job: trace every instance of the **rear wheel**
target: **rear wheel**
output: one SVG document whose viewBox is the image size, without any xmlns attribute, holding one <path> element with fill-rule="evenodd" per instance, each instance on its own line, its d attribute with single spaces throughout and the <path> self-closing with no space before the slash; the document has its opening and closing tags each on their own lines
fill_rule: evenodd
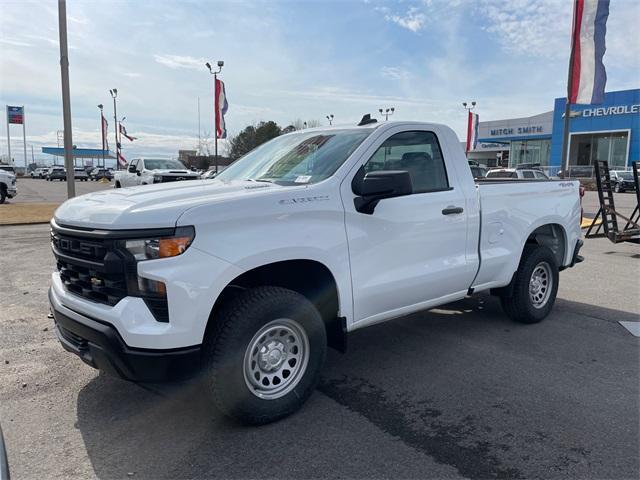
<svg viewBox="0 0 640 480">
<path fill-rule="evenodd" d="M 323 320 L 314 305 L 297 292 L 277 287 L 257 287 L 243 292 L 221 310 L 205 340 L 205 367 L 206 385 L 217 407 L 225 414 L 242 423 L 249 424 L 263 424 L 275 421 L 291 414 L 301 407 L 314 390 L 326 355 L 326 334 Z"/>
<path fill-rule="evenodd" d="M 116 181 L 115 184 L 115 188 L 121 188 L 121 185 L 119 181 Z"/>
<path fill-rule="evenodd" d="M 505 312 L 512 320 L 522 323 L 538 323 L 548 316 L 553 307 L 558 289 L 559 273 L 557 263 L 553 252 L 547 247 L 536 245 L 526 245 L 518 269 L 513 280 L 513 295 L 501 297 L 501 303 Z"/>
</svg>

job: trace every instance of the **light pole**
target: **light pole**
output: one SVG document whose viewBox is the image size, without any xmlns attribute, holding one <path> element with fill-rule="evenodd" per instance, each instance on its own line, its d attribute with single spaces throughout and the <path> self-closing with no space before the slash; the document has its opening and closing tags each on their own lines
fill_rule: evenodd
<svg viewBox="0 0 640 480">
<path fill-rule="evenodd" d="M 103 122 L 103 108 L 104 108 L 103 104 L 99 104 L 98 107 L 100 111 L 100 122 L 101 136 L 102 142 L 101 146 L 102 154 L 102 167 L 105 168 L 105 132 Z"/>
<path fill-rule="evenodd" d="M 116 170 L 119 170 L 120 158 L 120 148 L 118 140 L 118 132 L 117 109 L 116 102 L 117 94 L 117 90 L 118 89 L 114 88 L 109 91 L 113 99 L 114 113 L 114 131 L 116 146 Z"/>
<path fill-rule="evenodd" d="M 221 71 L 221 70 L 224 65 L 224 61 L 219 60 L 217 63 L 218 70 L 216 71 L 212 70 L 211 64 L 208 62 L 205 64 L 209 71 L 214 77 L 214 155 L 215 169 L 216 175 L 218 172 L 218 152 L 217 148 L 218 128 L 218 115 L 219 113 L 217 107 L 218 99 L 216 98 L 217 82 L 217 76 Z"/>
<path fill-rule="evenodd" d="M 332 125 L 332 122 L 334 118 L 334 115 L 332 114 L 328 115 L 326 117 L 329 122 L 330 125 Z"/>
<path fill-rule="evenodd" d="M 389 116 L 393 115 L 395 110 L 394 106 L 389 108 L 385 108 L 385 109 L 380 108 L 379 111 L 380 115 L 385 117 L 385 121 L 387 121 Z"/>
</svg>

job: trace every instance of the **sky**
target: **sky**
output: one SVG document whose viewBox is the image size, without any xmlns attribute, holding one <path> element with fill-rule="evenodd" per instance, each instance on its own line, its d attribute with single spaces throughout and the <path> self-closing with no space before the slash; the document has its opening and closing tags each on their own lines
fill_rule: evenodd
<svg viewBox="0 0 640 480">
<path fill-rule="evenodd" d="M 123 156 L 176 156 L 178 149 L 195 149 L 198 144 L 198 97 L 200 102 L 201 137 L 207 137 L 213 129 L 213 82 L 204 62 L 225 61 L 220 79 L 225 81 L 228 100 L 227 129 L 230 136 L 259 121 L 274 120 L 283 127 L 298 119 L 328 123 L 325 115 L 334 114 L 334 124 L 354 124 L 366 113 L 376 114 L 379 108 L 396 107 L 392 120 L 422 120 L 449 124 L 463 140 L 467 114 L 460 103 L 475 100 L 481 121 L 528 116 L 552 110 L 554 97 L 565 97 L 572 0 L 413 0 L 389 2 L 373 0 L 327 1 L 127 1 L 67 0 L 73 143 L 80 147 L 100 148 L 99 104 L 104 104 L 109 123 L 110 143 L 113 149 L 113 103 L 108 89 L 118 88 L 118 117 L 124 116 L 128 133 L 140 138 L 133 142 L 123 141 Z M 57 145 L 57 132 L 63 126 L 57 1 L 0 0 L 0 105 L 25 105 L 28 158 L 33 144 L 36 160 L 46 158 L 38 153 L 43 145 Z M 608 76 L 607 91 L 640 88 L 640 0 L 611 0 L 605 61 Z M 23 164 L 21 127 L 11 126 L 12 155 L 19 166 Z M 0 154 L 6 154 L 6 133 L 0 132 Z"/>
</svg>

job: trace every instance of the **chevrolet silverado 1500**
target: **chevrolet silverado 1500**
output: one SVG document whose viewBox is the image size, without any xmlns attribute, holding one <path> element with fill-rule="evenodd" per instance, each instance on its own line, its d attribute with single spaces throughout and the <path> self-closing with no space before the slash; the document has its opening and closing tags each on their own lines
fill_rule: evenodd
<svg viewBox="0 0 640 480">
<path fill-rule="evenodd" d="M 500 179 L 475 183 L 456 134 L 446 126 L 431 123 L 389 122 L 356 126 L 308 129 L 278 137 L 247 154 L 213 179 L 96 192 L 67 201 L 58 208 L 51 223 L 52 247 L 57 263 L 49 295 L 58 336 L 63 346 L 89 365 L 133 381 L 161 381 L 197 371 L 213 403 L 231 417 L 253 425 L 275 420 L 294 412 L 310 395 L 318 380 L 328 346 L 345 349 L 347 332 L 486 291 L 499 296 L 506 314 L 517 322 L 536 323 L 548 316 L 554 304 L 561 270 L 581 261 L 579 183 L 574 181 Z"/>
</svg>

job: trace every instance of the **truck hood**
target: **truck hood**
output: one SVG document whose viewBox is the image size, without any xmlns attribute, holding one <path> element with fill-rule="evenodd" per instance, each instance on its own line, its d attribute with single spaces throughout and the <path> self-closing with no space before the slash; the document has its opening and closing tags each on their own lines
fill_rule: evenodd
<svg viewBox="0 0 640 480">
<path fill-rule="evenodd" d="M 91 193 L 68 200 L 55 211 L 54 218 L 57 224 L 90 228 L 117 229 L 165 228 L 174 226 L 182 213 L 192 207 L 203 204 L 214 204 L 249 195 L 261 195 L 288 187 L 284 187 L 273 184 L 248 181 L 238 181 L 226 182 L 215 180 L 194 180 L 186 182 L 175 182 L 109 190 Z"/>
</svg>

